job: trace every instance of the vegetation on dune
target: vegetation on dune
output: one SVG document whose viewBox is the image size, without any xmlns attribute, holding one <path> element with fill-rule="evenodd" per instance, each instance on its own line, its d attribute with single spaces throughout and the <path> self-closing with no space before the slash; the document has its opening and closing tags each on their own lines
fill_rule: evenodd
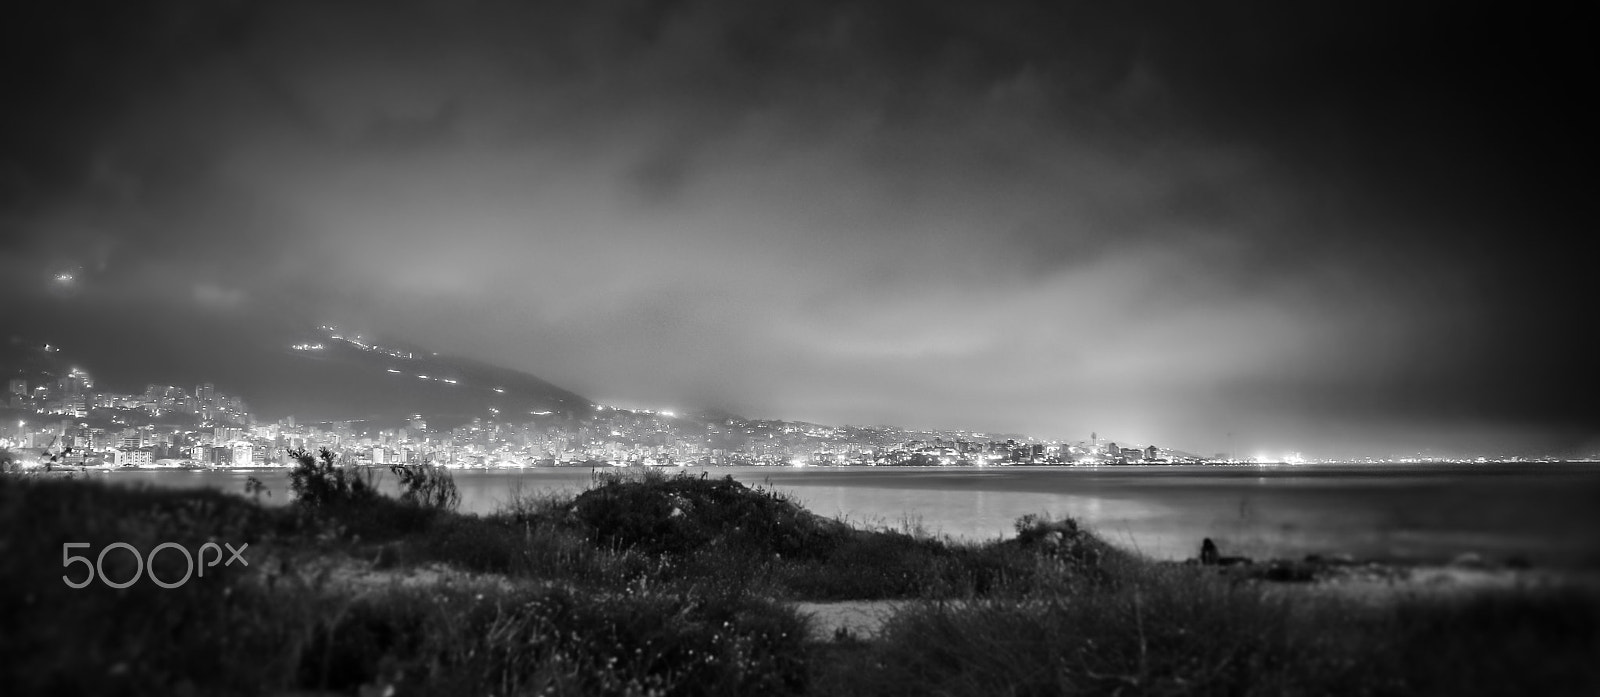
<svg viewBox="0 0 1600 697">
<path fill-rule="evenodd" d="M 652 471 L 635 481 L 614 473 L 597 479 L 599 485 L 577 496 L 559 510 L 584 531 L 590 540 L 599 546 L 635 549 L 648 554 L 684 554 L 707 547 L 721 547 L 742 552 L 754 552 L 782 557 L 814 559 L 824 557 L 856 532 L 843 523 L 812 514 L 776 492 L 749 488 L 729 476 L 719 479 L 684 476 L 668 476 Z"/>
<path fill-rule="evenodd" d="M 440 590 L 393 590 L 354 599 L 314 634 L 294 677 L 298 685 L 340 691 L 397 686 L 442 694 L 796 694 L 806 678 L 802 656 L 803 620 L 773 602 L 738 594 L 722 598 L 692 599 L 669 593 L 637 593 L 602 597 L 566 589 L 529 589 L 495 593 L 472 589 L 447 588 Z"/>
<path fill-rule="evenodd" d="M 1382 605 L 1348 599 L 1263 593 L 1259 586 L 1229 583 L 1189 566 L 1143 567 L 1123 574 L 1113 586 L 1022 599 L 916 603 L 892 617 L 878 640 L 835 652 L 833 666 L 817 671 L 813 689 L 822 694 L 856 695 L 1129 694 L 1240 695 L 1330 694 L 1413 695 L 1595 694 L 1600 677 L 1591 657 L 1600 645 L 1600 604 L 1590 591 L 1523 590 L 1460 596 L 1413 596 Z"/>
<path fill-rule="evenodd" d="M 0 477 L 0 619 L 0 681 L 11 694 L 72 693 L 251 694 L 306 690 L 353 694 L 948 694 L 1592 694 L 1600 692 L 1600 600 L 1589 591 L 1540 589 L 1366 603 L 1296 587 L 1290 592 L 1213 568 L 1148 562 L 1112 547 L 1071 521 L 1024 516 L 1010 541 L 970 545 L 899 531 L 864 531 L 809 513 L 782 494 L 721 479 L 661 475 L 599 477 L 589 490 L 571 496 L 519 495 L 493 516 L 456 514 L 457 492 L 444 469 L 405 469 L 396 496 L 383 496 L 370 477 L 301 451 L 292 481 L 297 503 L 279 508 L 219 492 L 136 489 L 44 478 Z M 167 541 L 193 549 L 209 541 L 248 543 L 249 566 L 219 566 L 175 589 L 143 581 L 118 590 L 101 583 L 75 590 L 62 582 L 62 543 L 87 542 L 92 553 L 120 541 L 146 552 Z M 788 600 L 909 599 L 874 639 L 822 639 Z M 106 578 L 133 577 L 132 555 L 105 556 Z M 168 554 L 149 563 L 162 579 L 181 576 L 183 558 Z"/>
</svg>

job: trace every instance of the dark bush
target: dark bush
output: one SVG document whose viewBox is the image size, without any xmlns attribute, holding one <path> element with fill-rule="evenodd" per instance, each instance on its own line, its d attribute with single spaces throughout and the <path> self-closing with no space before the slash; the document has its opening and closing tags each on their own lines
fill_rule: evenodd
<svg viewBox="0 0 1600 697">
<path fill-rule="evenodd" d="M 624 481 L 615 477 L 576 497 L 566 509 L 569 520 L 582 526 L 597 544 L 653 554 L 683 554 L 714 544 L 741 551 L 792 558 L 817 558 L 825 556 L 856 532 L 841 522 L 814 515 L 775 492 L 751 489 L 729 477 L 709 479 L 681 475 L 670 477 L 652 471 L 640 481 Z"/>
<path fill-rule="evenodd" d="M 1035 551 L 1087 568 L 1097 567 L 1104 558 L 1116 552 L 1101 539 L 1080 529 L 1074 519 L 1051 520 L 1032 513 L 1015 520 L 1014 527 L 1018 534 L 1012 542 L 1023 549 Z"/>
<path fill-rule="evenodd" d="M 289 455 L 298 462 L 290 472 L 290 486 L 299 504 L 314 508 L 366 502 L 377 499 L 379 494 L 369 477 L 365 477 L 353 470 L 336 466 L 334 452 L 324 447 L 317 457 L 303 449 L 290 450 Z"/>
<path fill-rule="evenodd" d="M 429 509 L 454 511 L 460 504 L 460 494 L 450 472 L 445 467 L 426 463 L 415 465 L 394 464 L 389 470 L 397 476 L 401 485 L 400 501 Z"/>
</svg>

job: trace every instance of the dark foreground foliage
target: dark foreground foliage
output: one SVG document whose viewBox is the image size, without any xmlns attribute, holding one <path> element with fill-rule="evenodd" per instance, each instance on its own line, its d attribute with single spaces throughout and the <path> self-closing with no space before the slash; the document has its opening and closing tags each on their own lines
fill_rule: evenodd
<svg viewBox="0 0 1600 697">
<path fill-rule="evenodd" d="M 1298 593 L 1267 593 L 1257 586 L 1225 583 L 1196 567 L 1143 567 L 1108 586 L 1022 599 L 918 603 L 893 617 L 879 640 L 834 653 L 832 666 L 816 671 L 818 694 L 860 695 L 1127 694 L 1238 695 L 1421 695 L 1595 694 L 1600 675 L 1591 657 L 1600 646 L 1600 602 L 1591 591 L 1557 590 L 1488 591 L 1460 596 L 1414 596 L 1381 603 Z"/>
<path fill-rule="evenodd" d="M 335 461 L 336 455 L 328 448 L 323 448 L 315 455 L 303 449 L 290 450 L 289 455 L 296 463 L 290 471 L 290 487 L 300 505 L 313 508 L 358 505 L 377 499 L 379 494 L 369 477 L 363 476 L 363 471 L 354 468 L 342 467 Z"/>
<path fill-rule="evenodd" d="M 8 694 L 817 694 L 894 695 L 1215 694 L 1600 694 L 1600 601 L 1592 591 L 1557 587 L 1460 594 L 1397 594 L 1377 602 L 1223 574 L 1207 568 L 1153 563 L 1122 553 L 1068 520 L 1025 517 L 1012 540 L 976 546 L 895 531 L 862 531 L 811 514 L 781 495 L 722 479 L 670 477 L 605 478 L 577 497 L 517 497 L 496 515 L 476 516 L 383 495 L 325 459 L 312 459 L 298 503 L 274 508 L 223 493 L 122 488 L 90 482 L 0 477 L 0 683 Z M 147 552 L 168 541 L 192 550 L 209 541 L 248 543 L 249 566 L 218 566 L 172 590 L 143 581 L 119 590 L 100 583 L 69 589 L 61 575 L 80 578 L 83 569 L 61 567 L 63 542 L 90 542 L 90 556 L 116 541 Z M 820 636 L 787 600 L 911 598 L 874 640 Z M 108 579 L 134 576 L 133 557 L 113 551 L 103 559 Z M 152 565 L 163 580 L 183 576 L 182 556 L 163 553 Z"/>
<path fill-rule="evenodd" d="M 448 469 L 442 466 L 425 462 L 413 465 L 399 464 L 391 465 L 389 469 L 398 478 L 401 489 L 399 498 L 402 502 L 428 509 L 446 511 L 454 511 L 459 505 L 461 498 L 453 478 Z"/>
<path fill-rule="evenodd" d="M 749 488 L 729 477 L 718 479 L 683 476 L 667 476 L 652 472 L 634 482 L 619 476 L 603 477 L 600 485 L 581 494 L 562 509 L 568 519 L 580 527 L 596 545 L 635 550 L 654 555 L 667 554 L 681 555 L 713 545 L 742 553 L 751 552 L 790 558 L 820 559 L 837 548 L 855 532 L 845 524 L 810 513 L 777 492 Z"/>
</svg>

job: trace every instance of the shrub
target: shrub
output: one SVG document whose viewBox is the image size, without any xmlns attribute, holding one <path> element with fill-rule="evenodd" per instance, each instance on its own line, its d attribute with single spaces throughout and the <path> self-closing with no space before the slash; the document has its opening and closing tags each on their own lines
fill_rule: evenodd
<svg viewBox="0 0 1600 697">
<path fill-rule="evenodd" d="M 639 481 L 626 481 L 613 477 L 600 477 L 601 485 L 578 496 L 566 508 L 569 520 L 582 524 L 597 544 L 648 553 L 682 555 L 713 544 L 769 556 L 819 558 L 827 555 L 854 533 L 845 524 L 812 514 L 776 492 L 751 489 L 729 477 L 713 479 L 683 475 L 668 477 L 652 472 Z"/>
<path fill-rule="evenodd" d="M 1093 568 L 1099 566 L 1101 561 L 1109 555 L 1115 554 L 1114 550 L 1102 540 L 1080 529 L 1076 521 L 1070 518 L 1051 520 L 1032 513 L 1018 518 L 1013 525 L 1018 534 L 1012 543 L 1022 548 L 1060 559 L 1082 568 Z"/>
<path fill-rule="evenodd" d="M 365 477 L 355 471 L 336 466 L 334 452 L 324 447 L 316 457 L 303 449 L 290 450 L 289 455 L 298 462 L 290 472 L 290 486 L 296 497 L 297 502 L 304 506 L 318 508 L 346 504 L 367 502 L 377 499 L 379 494 L 369 477 Z"/>
<path fill-rule="evenodd" d="M 429 509 L 449 511 L 455 510 L 459 505 L 461 497 L 451 474 L 445 467 L 424 462 L 417 465 L 394 464 L 389 468 L 398 478 L 401 485 L 400 501 Z"/>
</svg>

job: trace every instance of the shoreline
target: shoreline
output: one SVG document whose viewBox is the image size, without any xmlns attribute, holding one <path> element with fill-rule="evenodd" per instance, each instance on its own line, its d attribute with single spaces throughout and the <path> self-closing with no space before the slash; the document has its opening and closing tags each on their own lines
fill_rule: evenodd
<svg viewBox="0 0 1600 697">
<path fill-rule="evenodd" d="M 749 485 L 775 487 L 861 529 L 909 530 L 973 545 L 1003 538 L 1013 517 L 1030 511 L 1072 516 L 1081 512 L 1117 546 L 1161 560 L 1180 561 L 1195 555 L 1199 534 L 1217 537 L 1232 554 L 1246 554 L 1264 562 L 1359 561 L 1402 567 L 1450 564 L 1524 566 L 1581 572 L 1600 569 L 1600 559 L 1578 543 L 1593 536 L 1562 533 L 1549 544 L 1532 537 L 1538 526 L 1507 536 L 1450 512 L 1432 528 L 1320 528 L 1329 523 L 1329 503 L 1317 514 L 1288 508 L 1324 486 L 1320 479 L 1300 480 L 1303 470 L 1273 470 L 1288 477 L 1263 494 L 1252 467 L 1236 479 L 1237 470 L 1196 470 L 1170 479 L 1159 477 L 1170 470 L 1146 466 L 1138 476 L 1124 469 L 1007 468 L 848 468 L 690 468 L 692 475 L 734 476 Z M 594 476 L 675 475 L 678 468 L 529 468 L 502 470 L 451 470 L 463 486 L 463 510 L 488 516 L 515 491 L 568 491 L 589 487 Z M 123 469 L 104 471 L 60 471 L 32 476 L 83 477 L 116 485 L 240 490 L 248 476 L 265 481 L 261 502 L 278 507 L 293 502 L 287 488 L 291 468 Z M 1387 481 L 1421 486 L 1400 472 L 1390 481 L 1341 470 L 1322 470 L 1336 487 L 1388 487 Z M 945 504 L 956 490 L 979 492 L 978 504 L 943 510 L 943 518 L 924 518 L 928 506 Z M 1397 503 L 1356 513 L 1354 519 L 1381 523 L 1384 516 L 1411 515 Z M 374 470 L 385 488 L 397 485 L 386 471 Z M 1591 478 L 1580 469 L 1571 481 L 1586 487 Z M 1252 501 L 1250 513 L 1260 519 L 1246 519 L 1242 501 Z M 1454 469 L 1435 475 L 1456 482 Z M 1127 471 L 1128 477 L 1101 480 Z M 1527 481 L 1545 481 L 1533 473 Z"/>
</svg>

